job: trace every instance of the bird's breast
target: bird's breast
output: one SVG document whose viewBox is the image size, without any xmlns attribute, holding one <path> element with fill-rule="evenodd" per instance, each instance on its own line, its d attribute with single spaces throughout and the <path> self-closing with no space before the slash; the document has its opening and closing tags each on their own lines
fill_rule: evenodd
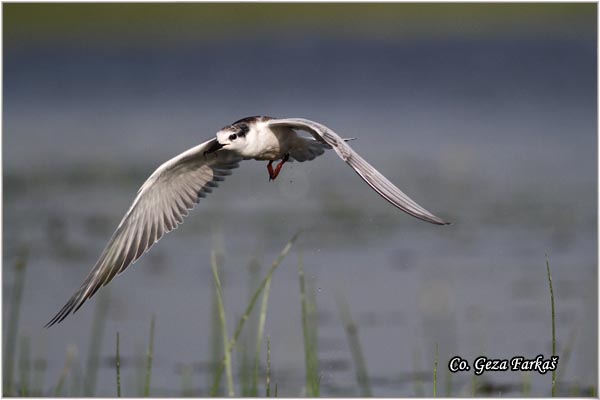
<svg viewBox="0 0 600 400">
<path fill-rule="evenodd" d="M 291 139 L 289 132 L 283 132 L 279 130 L 274 130 L 267 128 L 265 128 L 258 131 L 250 150 L 250 154 L 246 155 L 257 160 L 277 160 L 282 158 L 285 154 L 289 152 L 289 148 L 291 143 Z"/>
<path fill-rule="evenodd" d="M 282 150 L 276 147 L 272 147 L 274 148 L 266 148 L 254 157 L 254 159 L 259 160 L 277 160 L 281 158 L 282 158 L 285 153 L 285 152 L 280 151 Z"/>
</svg>

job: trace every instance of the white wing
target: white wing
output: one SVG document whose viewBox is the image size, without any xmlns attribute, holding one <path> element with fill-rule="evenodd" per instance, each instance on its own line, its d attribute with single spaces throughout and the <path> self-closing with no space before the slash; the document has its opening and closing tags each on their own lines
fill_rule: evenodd
<svg viewBox="0 0 600 400">
<path fill-rule="evenodd" d="M 316 122 L 305 119 L 297 118 L 290 118 L 288 119 L 274 119 L 267 121 L 269 126 L 285 126 L 294 129 L 303 130 L 309 133 L 317 140 L 324 144 L 331 146 L 335 151 L 347 164 L 353 168 L 358 175 L 386 200 L 403 211 L 415 217 L 428 222 L 441 225 L 446 225 L 450 223 L 445 221 L 426 210 L 411 199 L 359 155 L 337 134 L 325 126 Z"/>
<path fill-rule="evenodd" d="M 91 298 L 101 286 L 108 284 L 116 275 L 122 272 L 139 258 L 166 233 L 176 228 L 198 201 L 208 193 L 226 176 L 231 174 L 230 170 L 239 166 L 240 157 L 228 151 L 223 150 L 209 154 L 203 154 L 217 139 L 212 139 L 190 149 L 161 165 L 146 181 L 141 187 L 133 203 L 117 228 L 97 262 L 79 289 L 46 326 L 48 327 L 62 320 L 79 309 L 87 299 Z"/>
</svg>

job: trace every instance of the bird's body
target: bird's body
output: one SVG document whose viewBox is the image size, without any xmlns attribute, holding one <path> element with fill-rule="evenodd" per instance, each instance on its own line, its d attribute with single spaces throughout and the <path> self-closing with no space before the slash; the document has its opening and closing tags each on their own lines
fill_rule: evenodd
<svg viewBox="0 0 600 400">
<path fill-rule="evenodd" d="M 298 137 L 294 131 L 290 134 L 289 129 L 281 128 L 268 128 L 266 119 L 263 117 L 255 120 L 253 124 L 254 128 L 248 131 L 246 139 L 248 145 L 240 150 L 239 154 L 250 159 L 271 161 L 275 161 L 283 158 L 285 154 L 289 152 L 292 147 L 298 146 L 299 142 L 304 140 Z"/>
<path fill-rule="evenodd" d="M 292 129 L 286 126 L 272 126 L 268 124 L 273 118 L 263 116 L 247 118 L 236 122 L 229 127 L 223 128 L 225 133 L 230 132 L 238 134 L 246 130 L 245 125 L 249 123 L 253 126 L 245 134 L 245 146 L 236 152 L 246 159 L 250 159 L 266 161 L 276 161 L 284 158 L 286 154 L 290 154 L 295 160 L 294 154 L 301 160 L 303 155 L 308 156 L 311 151 L 317 151 L 324 146 L 312 138 L 308 138 L 300 136 Z M 321 150 L 318 155 L 322 154 Z"/>
<path fill-rule="evenodd" d="M 51 326 L 75 312 L 103 286 L 137 260 L 157 241 L 165 234 L 176 228 L 200 199 L 204 197 L 238 166 L 240 161 L 250 159 L 267 161 L 270 180 L 276 179 L 284 163 L 293 160 L 300 162 L 311 160 L 324 153 L 325 149 L 332 149 L 367 183 L 379 194 L 390 203 L 413 216 L 433 224 L 444 225 L 449 223 L 432 214 L 413 201 L 361 157 L 337 134 L 323 125 L 309 120 L 297 118 L 281 119 L 261 116 L 241 119 L 217 132 L 216 137 L 186 151 L 159 166 L 140 188 L 135 199 L 106 246 L 99 259 L 78 290 L 67 303 L 46 326 Z M 298 136 L 298 129 L 310 133 L 312 137 Z M 271 163 L 281 160 L 274 170 Z"/>
</svg>

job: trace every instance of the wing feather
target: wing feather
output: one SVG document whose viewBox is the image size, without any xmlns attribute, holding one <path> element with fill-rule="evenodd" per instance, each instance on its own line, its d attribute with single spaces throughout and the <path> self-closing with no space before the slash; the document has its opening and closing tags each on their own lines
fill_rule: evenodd
<svg viewBox="0 0 600 400">
<path fill-rule="evenodd" d="M 216 139 L 211 139 L 177 156 L 163 164 L 146 180 L 139 190 L 135 199 L 106 246 L 97 262 L 80 287 L 58 313 L 48 322 L 47 327 L 62 321 L 70 314 L 75 312 L 103 286 L 138 260 L 155 243 L 165 234 L 177 228 L 199 200 L 213 190 L 224 177 L 231 174 L 231 169 L 237 168 L 242 158 L 228 151 L 221 151 L 205 155 L 204 153 Z"/>
<path fill-rule="evenodd" d="M 389 202 L 406 213 L 420 219 L 434 224 L 443 225 L 450 223 L 434 215 L 416 203 L 359 155 L 347 144 L 345 140 L 333 131 L 325 126 L 316 122 L 305 119 L 297 118 L 290 118 L 288 119 L 273 119 L 266 122 L 270 126 L 285 126 L 294 129 L 304 130 L 309 133 L 318 141 L 333 148 L 340 157 L 370 186 L 380 195 Z"/>
</svg>

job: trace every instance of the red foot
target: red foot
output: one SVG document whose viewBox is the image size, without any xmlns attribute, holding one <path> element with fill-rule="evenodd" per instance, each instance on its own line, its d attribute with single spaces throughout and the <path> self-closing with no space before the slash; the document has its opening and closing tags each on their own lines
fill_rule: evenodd
<svg viewBox="0 0 600 400">
<path fill-rule="evenodd" d="M 273 161 L 269 161 L 267 167 L 269 174 L 269 181 L 275 180 L 279 174 L 281 170 L 283 165 L 289 158 L 289 154 L 286 154 L 279 163 L 274 170 L 272 166 Z"/>
</svg>

